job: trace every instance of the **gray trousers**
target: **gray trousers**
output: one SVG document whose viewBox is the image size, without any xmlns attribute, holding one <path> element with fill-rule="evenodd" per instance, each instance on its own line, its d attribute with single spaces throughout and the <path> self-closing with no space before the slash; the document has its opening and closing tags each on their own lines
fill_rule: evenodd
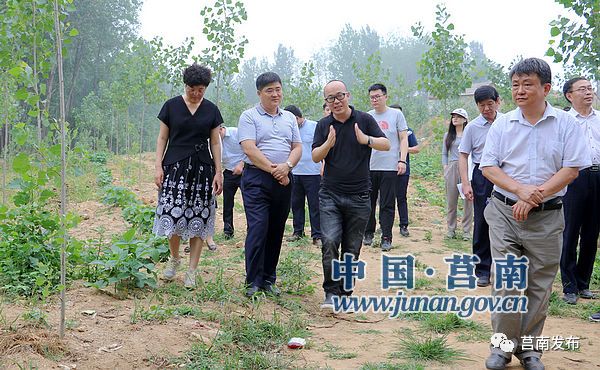
<svg viewBox="0 0 600 370">
<path fill-rule="evenodd" d="M 518 222 L 513 218 L 511 206 L 506 205 L 493 196 L 485 209 L 484 215 L 489 227 L 491 252 L 494 263 L 497 258 L 503 258 L 509 253 L 514 253 L 517 257 L 526 256 L 529 260 L 529 266 L 527 274 L 527 287 L 523 294 L 528 297 L 527 313 L 492 313 L 491 318 L 494 333 L 503 333 L 515 343 L 514 355 L 520 359 L 530 357 L 541 357 L 541 350 L 535 349 L 536 337 L 541 335 L 547 315 L 547 311 L 553 283 L 558 270 L 562 247 L 562 234 L 564 227 L 564 217 L 563 210 L 550 210 L 535 212 L 530 212 L 526 221 Z M 521 346 L 521 339 L 524 335 L 534 337 L 533 342 L 534 350 L 524 351 Z M 492 289 L 492 295 L 497 296 L 522 295 L 518 290 L 498 290 Z M 506 353 L 498 348 L 491 348 L 492 352 L 510 358 L 511 354 Z M 496 270 L 492 267 L 492 274 L 495 283 Z"/>
<path fill-rule="evenodd" d="M 450 161 L 444 173 L 446 188 L 447 212 L 447 223 L 448 231 L 455 231 L 457 224 L 457 209 L 460 196 L 457 186 L 461 181 L 459 170 L 458 161 Z M 463 202 L 463 209 L 464 213 L 462 219 L 462 223 L 463 233 L 470 235 L 472 233 L 473 223 L 473 202 L 466 199 Z"/>
</svg>

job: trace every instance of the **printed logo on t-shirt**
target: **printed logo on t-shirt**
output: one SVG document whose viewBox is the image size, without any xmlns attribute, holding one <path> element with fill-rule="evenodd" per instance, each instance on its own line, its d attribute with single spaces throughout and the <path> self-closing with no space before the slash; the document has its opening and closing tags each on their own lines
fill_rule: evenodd
<svg viewBox="0 0 600 370">
<path fill-rule="evenodd" d="M 387 121 L 383 120 L 381 121 L 379 121 L 379 125 L 382 130 L 386 130 L 389 129 L 389 123 Z"/>
</svg>

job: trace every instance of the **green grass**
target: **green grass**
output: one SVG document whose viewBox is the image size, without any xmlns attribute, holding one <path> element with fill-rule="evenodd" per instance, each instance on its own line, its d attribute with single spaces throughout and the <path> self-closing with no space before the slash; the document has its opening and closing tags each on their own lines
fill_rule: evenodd
<svg viewBox="0 0 600 370">
<path fill-rule="evenodd" d="M 383 334 L 383 332 L 379 330 L 373 329 L 361 329 L 359 330 L 355 330 L 354 333 L 363 335 L 379 335 Z"/>
<path fill-rule="evenodd" d="M 397 363 L 383 362 L 373 363 L 369 362 L 364 364 L 360 369 L 363 370 L 425 370 L 425 368 L 422 364 L 416 363 Z"/>
<path fill-rule="evenodd" d="M 459 360 L 463 360 L 467 358 L 465 354 L 461 351 L 454 349 L 447 344 L 447 339 L 445 336 L 441 337 L 421 337 L 415 336 L 413 337 L 407 337 L 401 340 L 399 346 L 399 350 L 390 354 L 390 358 L 395 359 L 401 358 L 411 360 L 422 362 L 438 362 L 444 364 L 448 364 Z"/>
</svg>

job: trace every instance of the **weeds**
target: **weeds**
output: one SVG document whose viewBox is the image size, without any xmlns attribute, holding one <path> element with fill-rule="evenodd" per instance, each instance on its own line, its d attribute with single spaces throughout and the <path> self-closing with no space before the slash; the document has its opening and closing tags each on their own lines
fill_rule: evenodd
<svg viewBox="0 0 600 370">
<path fill-rule="evenodd" d="M 447 338 L 444 336 L 435 338 L 431 337 L 424 338 L 414 337 L 408 337 L 401 340 L 398 351 L 390 354 L 390 358 L 402 358 L 411 360 L 428 362 L 433 361 L 439 362 L 445 364 L 451 363 L 455 361 L 467 359 L 464 353 L 455 349 L 454 349 L 447 344 Z"/>
</svg>

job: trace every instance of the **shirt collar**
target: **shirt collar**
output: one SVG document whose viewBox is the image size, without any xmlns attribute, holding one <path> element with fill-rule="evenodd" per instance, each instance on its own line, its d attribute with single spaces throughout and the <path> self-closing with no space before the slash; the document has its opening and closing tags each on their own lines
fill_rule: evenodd
<svg viewBox="0 0 600 370">
<path fill-rule="evenodd" d="M 585 117 L 578 112 L 572 107 L 571 108 L 567 113 L 571 114 L 573 117 L 578 118 L 585 118 L 599 115 L 599 111 L 593 108 L 592 107 L 591 113 L 587 116 L 585 116 Z"/>
<path fill-rule="evenodd" d="M 552 117 L 556 118 L 557 114 L 556 110 L 550 103 L 545 101 L 546 107 L 542 117 L 536 124 L 539 122 L 545 121 L 548 117 Z M 531 124 L 527 123 L 519 106 L 512 113 L 509 120 L 512 121 L 517 121 L 522 124 L 527 125 Z"/>
<path fill-rule="evenodd" d="M 260 103 L 256 105 L 256 108 L 259 113 L 259 114 L 263 115 L 267 115 L 272 116 L 268 113 L 267 113 Z M 274 115 L 281 115 L 283 114 L 281 109 L 278 106 L 277 109 L 277 113 Z"/>
</svg>

